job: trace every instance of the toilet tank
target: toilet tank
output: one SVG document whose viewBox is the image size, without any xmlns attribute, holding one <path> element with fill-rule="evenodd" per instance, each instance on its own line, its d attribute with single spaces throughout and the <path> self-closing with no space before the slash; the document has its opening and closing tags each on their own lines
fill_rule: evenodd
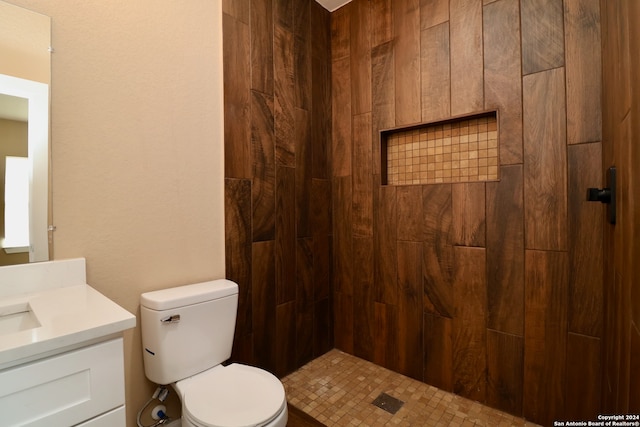
<svg viewBox="0 0 640 427">
<path fill-rule="evenodd" d="M 148 379 L 158 384 L 169 384 L 196 374 L 217 365 L 230 358 L 232 349 L 238 301 L 238 284 L 225 279 L 211 281 L 150 292 L 141 295 L 141 330 L 145 373 Z"/>
</svg>

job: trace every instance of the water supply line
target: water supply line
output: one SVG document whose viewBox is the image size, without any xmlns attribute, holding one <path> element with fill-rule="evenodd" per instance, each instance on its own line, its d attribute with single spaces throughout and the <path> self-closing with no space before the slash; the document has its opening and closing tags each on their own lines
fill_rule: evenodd
<svg viewBox="0 0 640 427">
<path fill-rule="evenodd" d="M 152 396 L 138 412 L 137 415 L 137 427 L 156 427 L 168 423 L 170 420 L 166 413 L 166 407 L 162 404 L 169 394 L 169 390 L 164 386 L 158 386 Z M 155 406 L 152 410 L 152 419 L 157 420 L 154 424 L 148 425 L 142 424 L 141 419 L 142 414 L 144 411 L 154 400 L 158 400 L 160 404 Z"/>
</svg>

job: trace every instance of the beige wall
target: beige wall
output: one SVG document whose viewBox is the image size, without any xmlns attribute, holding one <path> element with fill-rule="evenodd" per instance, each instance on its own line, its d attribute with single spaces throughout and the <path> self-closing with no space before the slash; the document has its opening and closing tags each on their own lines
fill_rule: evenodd
<svg viewBox="0 0 640 427">
<path fill-rule="evenodd" d="M 9 0 L 16 4 L 52 17 L 52 141 L 53 217 L 57 230 L 54 236 L 54 258 L 87 257 L 88 283 L 133 313 L 139 314 L 139 295 L 145 291 L 225 276 L 224 247 L 221 10 L 220 0 L 191 0 L 187 2 L 148 0 L 71 0 L 60 2 L 41 0 Z M 139 327 L 125 334 L 125 360 L 128 426 L 135 426 L 135 413 L 149 397 L 153 386 L 144 379 Z"/>
<path fill-rule="evenodd" d="M 49 66 L 49 45 L 51 29 L 50 18 L 42 14 L 30 13 L 24 13 L 21 9 L 10 3 L 0 2 L 0 51 L 2 55 L 2 61 L 0 61 L 0 73 L 12 76 L 48 84 L 50 79 Z"/>
</svg>

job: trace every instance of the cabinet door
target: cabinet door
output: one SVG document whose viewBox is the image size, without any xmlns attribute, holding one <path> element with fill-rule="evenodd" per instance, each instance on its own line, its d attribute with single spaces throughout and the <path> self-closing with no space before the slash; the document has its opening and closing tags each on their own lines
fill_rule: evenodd
<svg viewBox="0 0 640 427">
<path fill-rule="evenodd" d="M 124 379 L 123 346 L 122 338 L 116 339 L 5 370 L 0 372 L 0 411 L 2 424 L 12 426 L 45 427 L 66 427 L 80 423 L 107 412 L 124 404 Z"/>
</svg>

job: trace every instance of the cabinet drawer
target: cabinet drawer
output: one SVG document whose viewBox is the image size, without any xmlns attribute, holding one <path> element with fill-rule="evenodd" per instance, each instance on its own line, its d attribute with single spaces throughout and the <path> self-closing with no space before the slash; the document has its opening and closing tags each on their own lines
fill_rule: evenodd
<svg viewBox="0 0 640 427">
<path fill-rule="evenodd" d="M 126 427 L 126 416 L 125 405 L 118 408 L 107 413 L 92 419 L 84 423 L 77 425 L 76 427 Z"/>
<path fill-rule="evenodd" d="M 9 369 L 0 372 L 0 410 L 3 425 L 38 427 L 68 427 L 92 418 L 97 415 L 105 413 L 124 404 L 124 384 L 123 339 L 119 338 Z"/>
</svg>

